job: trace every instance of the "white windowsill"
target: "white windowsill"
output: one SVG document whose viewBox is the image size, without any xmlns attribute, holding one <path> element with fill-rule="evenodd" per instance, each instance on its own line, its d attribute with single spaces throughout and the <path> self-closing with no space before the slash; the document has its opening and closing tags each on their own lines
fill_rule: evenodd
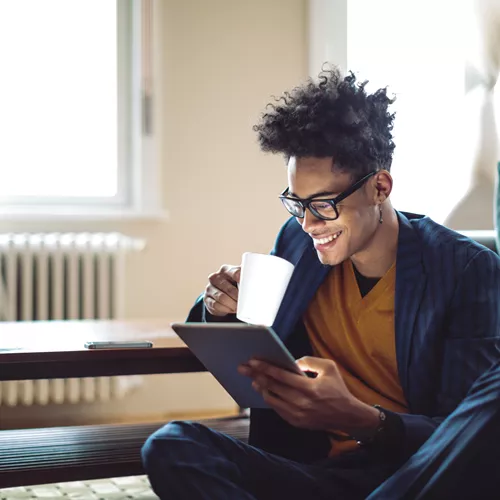
<svg viewBox="0 0 500 500">
<path fill-rule="evenodd" d="M 488 229 L 486 230 L 458 230 L 458 232 L 466 236 L 471 238 L 478 237 L 496 237 L 496 230 L 492 229 Z"/>
<path fill-rule="evenodd" d="M 32 206 L 28 207 L 0 208 L 0 222 L 15 221 L 92 221 L 143 220 L 163 222 L 168 221 L 169 217 L 168 211 L 160 209 L 149 210 L 145 209 L 119 208 L 112 208 L 100 207 L 96 208 L 66 207 Z"/>
</svg>

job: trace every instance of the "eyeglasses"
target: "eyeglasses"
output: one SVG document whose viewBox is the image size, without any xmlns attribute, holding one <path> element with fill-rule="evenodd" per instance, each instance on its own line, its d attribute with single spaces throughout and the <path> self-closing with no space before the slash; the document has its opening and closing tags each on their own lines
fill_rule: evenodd
<svg viewBox="0 0 500 500">
<path fill-rule="evenodd" d="M 303 199 L 287 196 L 290 188 L 286 188 L 279 197 L 285 207 L 290 214 L 301 219 L 305 216 L 305 210 L 308 208 L 315 217 L 324 220 L 335 220 L 339 217 L 338 204 L 363 186 L 368 179 L 377 173 L 377 171 L 372 171 L 336 197 L 331 199 L 319 199 L 314 197 Z"/>
</svg>

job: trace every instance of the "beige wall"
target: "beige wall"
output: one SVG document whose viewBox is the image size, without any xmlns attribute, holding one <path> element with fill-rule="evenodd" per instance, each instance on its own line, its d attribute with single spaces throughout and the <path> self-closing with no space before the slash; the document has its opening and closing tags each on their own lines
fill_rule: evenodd
<svg viewBox="0 0 500 500">
<path fill-rule="evenodd" d="M 147 250 L 129 259 L 127 295 L 127 317 L 165 317 L 172 320 L 183 320 L 196 297 L 205 287 L 208 275 L 224 263 L 238 263 L 243 251 L 268 252 L 278 229 L 287 217 L 276 196 L 286 184 L 286 174 L 282 159 L 260 153 L 251 128 L 271 96 L 297 84 L 307 77 L 306 0 L 163 0 L 159 3 L 161 9 L 163 94 L 160 114 L 163 124 L 160 140 L 164 204 L 170 215 L 169 221 L 67 222 L 1 224 L 0 231 L 118 231 L 147 240 Z M 125 418 L 150 418 L 173 413 L 226 412 L 235 409 L 232 402 L 209 374 L 149 376 L 143 389 L 123 401 L 82 407 L 78 406 L 34 408 L 40 421 L 68 423 L 86 420 L 119 420 Z M 0 407 L 2 426 L 18 425 L 35 414 L 33 408 L 15 409 Z"/>
</svg>

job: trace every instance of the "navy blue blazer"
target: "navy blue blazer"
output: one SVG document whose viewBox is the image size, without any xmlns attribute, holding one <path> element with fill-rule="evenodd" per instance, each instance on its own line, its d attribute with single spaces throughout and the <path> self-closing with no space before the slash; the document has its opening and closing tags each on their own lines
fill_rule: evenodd
<svg viewBox="0 0 500 500">
<path fill-rule="evenodd" d="M 383 443 L 385 453 L 408 457 L 421 446 L 443 419 L 457 407 L 474 381 L 496 361 L 500 359 L 500 259 L 495 253 L 474 241 L 436 223 L 427 217 L 397 212 L 399 223 L 399 233 L 396 268 L 395 315 L 396 354 L 399 378 L 406 399 L 409 405 L 410 414 L 400 414 L 404 429 L 403 438 Z M 296 266 L 273 327 L 296 358 L 312 354 L 306 330 L 301 319 L 316 291 L 332 268 L 320 263 L 310 237 L 302 229 L 295 219 L 291 218 L 282 227 L 271 252 L 288 260 Z M 298 429 L 289 425 L 272 410 L 253 409 L 251 414 L 250 443 L 271 452 L 297 460 L 307 462 L 323 458 L 327 455 L 329 444 L 325 433 Z M 187 321 L 221 321 L 220 317 L 210 317 L 200 297 L 190 313 Z M 235 315 L 229 315 L 224 321 L 235 321 Z"/>
</svg>

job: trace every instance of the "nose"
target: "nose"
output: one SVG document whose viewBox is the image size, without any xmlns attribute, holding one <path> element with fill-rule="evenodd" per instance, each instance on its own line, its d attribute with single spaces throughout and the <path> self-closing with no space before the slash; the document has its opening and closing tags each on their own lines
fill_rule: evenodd
<svg viewBox="0 0 500 500">
<path fill-rule="evenodd" d="M 313 233 L 319 227 L 325 224 L 325 221 L 316 217 L 309 209 L 305 209 L 304 217 L 301 220 L 301 225 L 303 230 L 307 233 Z"/>
</svg>

